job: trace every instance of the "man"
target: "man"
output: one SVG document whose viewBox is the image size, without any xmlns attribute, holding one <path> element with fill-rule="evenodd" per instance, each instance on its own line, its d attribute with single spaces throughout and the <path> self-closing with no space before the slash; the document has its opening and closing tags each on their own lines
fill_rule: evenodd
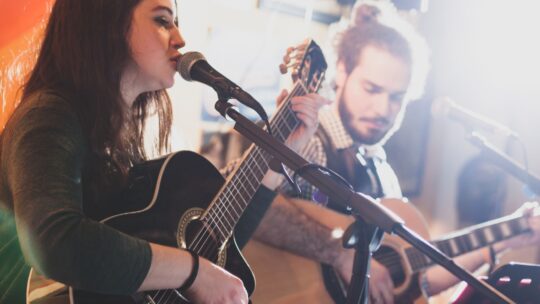
<svg viewBox="0 0 540 304">
<path fill-rule="evenodd" d="M 383 13 L 399 22 L 397 14 L 392 15 L 389 7 L 361 4 L 355 6 L 351 25 L 337 36 L 337 62 L 335 80 L 335 101 L 330 110 L 320 113 L 320 129 L 301 153 L 308 161 L 328 167 L 346 178 L 356 190 L 378 198 L 387 197 L 401 197 L 401 192 L 395 174 L 387 162 L 382 145 L 399 128 L 407 102 L 420 94 L 427 69 L 425 46 L 419 36 L 403 24 L 392 26 L 379 21 Z M 336 228 L 326 219 L 337 218 L 342 221 L 341 227 L 346 227 L 352 220 L 347 211 L 331 201 L 325 206 L 324 196 L 304 180 L 299 179 L 303 199 L 318 201 L 321 205 L 301 200 L 278 197 L 267 212 L 254 236 L 265 243 L 332 266 L 347 285 L 350 281 L 354 251 L 342 248 L 341 240 L 332 233 Z M 394 303 L 393 284 L 387 269 L 376 261 L 371 260 L 369 294 L 371 303 Z M 440 267 L 433 267 L 421 275 L 420 283 L 423 293 L 429 296 L 440 292 L 457 283 L 457 279 Z M 457 259 L 457 263 L 470 270 L 476 269 L 491 259 L 487 248 L 464 255 Z M 495 252 L 538 240 L 538 232 L 534 237 L 497 243 L 493 247 Z M 288 197 L 298 196 L 285 184 L 282 188 Z M 337 298 L 338 303 L 345 300 Z"/>
</svg>

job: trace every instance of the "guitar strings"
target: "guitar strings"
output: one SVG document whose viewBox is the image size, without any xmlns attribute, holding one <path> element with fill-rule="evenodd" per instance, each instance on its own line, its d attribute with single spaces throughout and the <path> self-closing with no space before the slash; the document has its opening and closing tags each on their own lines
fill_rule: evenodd
<svg viewBox="0 0 540 304">
<path fill-rule="evenodd" d="M 265 158 L 260 155 L 264 152 L 260 149 L 254 151 L 254 157 L 250 159 L 248 159 L 247 166 L 244 167 L 248 169 L 249 170 L 253 170 L 249 168 L 255 168 L 254 164 L 255 165 L 256 165 L 262 161 L 264 161 L 265 165 L 267 165 L 266 162 Z M 263 176 L 265 170 L 262 169 L 257 166 L 259 170 L 259 175 Z M 250 183 L 251 189 L 252 187 L 251 191 L 256 191 L 256 187 Z M 223 212 L 221 212 L 223 215 L 226 209 L 218 207 L 218 210 Z M 217 213 L 214 215 L 213 213 L 211 219 L 213 219 L 217 216 L 221 216 L 219 215 L 221 214 Z M 245 199 L 242 207 L 246 207 L 248 203 Z M 239 190 L 235 187 L 237 183 L 232 182 L 234 183 L 230 183 L 236 188 L 237 192 Z M 281 119 L 278 123 L 282 123 Z M 245 175 L 245 171 L 241 173 Z M 258 187 L 261 184 L 259 184 L 255 186 Z M 229 225 L 231 229 L 233 225 Z M 224 202 L 229 202 L 230 204 L 230 201 L 226 201 Z M 242 214 L 238 214 L 239 217 Z M 262 160 L 260 160 L 256 159 L 258 158 Z M 234 205 L 231 206 L 234 208 Z M 252 164 L 249 163 L 251 162 Z M 244 188 L 245 190 L 245 185 Z"/>
<path fill-rule="evenodd" d="M 212 224 L 216 222 L 216 217 L 220 216 L 225 213 L 227 208 L 222 208 L 219 204 L 221 202 L 217 202 L 218 206 L 216 206 L 218 211 L 214 214 L 209 212 L 208 222 Z M 206 238 L 201 238 L 201 233 L 204 234 L 206 232 L 201 230 L 196 237 L 196 241 L 194 244 L 194 248 L 198 249 L 202 246 L 206 245 L 209 236 L 205 234 Z M 256 158 L 262 152 L 254 146 L 255 151 L 253 153 Z M 248 163 L 254 161 L 254 157 L 250 158 L 248 156 L 246 163 L 248 165 L 252 165 Z M 281 107 L 282 111 L 283 112 L 290 109 L 287 106 Z M 241 163 L 239 170 L 243 168 L 249 168 L 249 166 L 243 166 Z M 293 94 L 296 94 L 298 90 L 296 88 L 293 90 Z M 227 193 L 227 196 L 233 196 L 232 193 Z M 278 124 L 283 122 L 283 120 L 278 120 Z M 225 189 L 230 192 L 229 188 Z M 278 113 L 278 115 L 280 114 L 282 113 Z M 231 184 L 233 183 L 228 183 Z M 225 236 L 227 235 L 222 235 Z"/>
<path fill-rule="evenodd" d="M 216 222 L 216 218 L 222 217 L 227 212 L 227 208 L 222 208 L 220 202 L 217 202 L 218 204 L 216 213 L 209 213 L 208 215 L 209 223 L 212 224 Z M 261 152 L 256 149 L 250 154 L 255 156 L 253 158 L 248 158 L 246 162 L 243 163 L 248 166 L 241 165 L 240 168 L 241 169 L 252 166 L 253 166 L 252 162 L 255 161 L 255 157 L 260 156 Z M 196 237 L 196 241 L 194 244 L 195 248 L 199 249 L 201 245 L 204 246 L 206 243 L 208 236 L 204 239 L 199 236 Z M 234 193 L 230 193 L 232 188 L 227 188 L 225 192 L 225 196 L 226 198 L 235 196 Z M 234 185 L 235 180 L 233 180 L 229 183 Z M 224 238 L 228 236 L 222 233 Z M 229 223 L 229 226 L 234 226 Z M 244 206 L 247 204 L 244 202 Z M 200 231 L 204 233 L 206 231 Z M 251 191 L 256 190 L 255 188 Z M 243 173 L 245 172 L 240 172 Z M 202 240 L 202 244 L 201 243 Z"/>
<path fill-rule="evenodd" d="M 229 205 L 235 212 L 238 218 L 242 215 L 238 214 L 231 201 L 222 201 L 217 201 L 217 211 L 213 214 L 209 212 L 208 222 L 212 224 L 211 227 L 216 228 L 220 231 L 224 240 L 228 239 L 226 234 L 219 228 L 218 222 L 224 223 L 221 219 L 225 220 L 232 230 L 233 225 L 227 221 L 227 217 L 225 217 L 225 212 L 231 217 L 230 209 L 224 204 L 229 203 Z M 206 233 L 206 229 L 201 229 L 195 238 L 195 243 L 192 243 L 193 246 L 188 246 L 193 248 L 199 255 L 206 256 L 215 251 L 219 254 L 218 250 L 217 242 L 211 242 L 210 246 L 206 246 L 210 238 L 210 234 Z M 157 304 L 162 303 L 164 297 L 168 297 L 164 300 L 168 303 L 172 295 L 175 301 L 180 298 L 174 291 L 165 289 L 156 291 L 154 297 L 160 297 L 154 302 Z M 256 165 L 258 169 L 262 171 L 257 163 L 257 157 L 261 157 L 261 160 L 268 166 L 267 162 L 263 157 L 262 153 L 263 153 L 262 149 L 255 149 L 254 153 L 252 158 L 246 158 L 246 168 L 252 168 L 253 165 Z M 284 110 L 278 112 L 276 116 L 284 112 L 284 116 L 290 115 L 293 112 L 287 104 L 280 108 Z M 286 102 L 289 102 L 291 98 L 295 96 L 301 90 L 301 86 L 295 86 Z M 289 135 L 291 130 L 286 124 L 287 120 L 285 119 L 281 119 L 277 121 L 278 132 L 280 131 L 279 127 L 286 125 L 289 130 Z M 228 197 L 233 197 L 233 192 L 229 186 L 224 191 L 224 196 L 227 200 Z M 228 184 L 236 187 L 236 184 L 232 181 L 239 175 L 235 175 Z M 250 183 L 251 191 L 256 191 L 256 188 Z M 242 202 L 243 207 L 247 207 L 247 201 Z M 206 247 L 206 251 L 202 252 L 201 251 L 204 247 Z M 245 170 L 239 173 L 245 175 Z M 238 188 L 236 188 L 236 192 L 240 192 Z M 221 208 L 221 205 L 225 205 L 225 208 Z M 283 141 L 284 136 L 280 133 Z M 245 186 L 244 182 L 239 185 Z M 260 181 L 256 187 L 260 186 Z M 248 163 L 252 161 L 252 165 Z M 239 167 L 243 167 L 241 163 Z"/>
</svg>

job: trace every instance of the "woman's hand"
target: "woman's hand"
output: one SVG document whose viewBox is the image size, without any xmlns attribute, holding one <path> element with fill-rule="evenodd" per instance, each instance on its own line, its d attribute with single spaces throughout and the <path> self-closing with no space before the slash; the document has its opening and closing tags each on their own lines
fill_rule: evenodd
<svg viewBox="0 0 540 304">
<path fill-rule="evenodd" d="M 242 281 L 237 277 L 228 272 L 222 268 L 212 263 L 205 259 L 200 258 L 200 267 L 199 272 L 193 284 L 187 291 L 187 295 L 192 302 L 197 303 L 222 304 L 233 304 L 237 303 L 246 304 L 248 303 L 248 295 Z"/>
</svg>

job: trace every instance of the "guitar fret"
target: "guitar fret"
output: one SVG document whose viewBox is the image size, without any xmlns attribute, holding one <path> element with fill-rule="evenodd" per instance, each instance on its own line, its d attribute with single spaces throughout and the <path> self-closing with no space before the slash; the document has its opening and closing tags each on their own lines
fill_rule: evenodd
<svg viewBox="0 0 540 304">
<path fill-rule="evenodd" d="M 471 243 L 471 249 L 475 249 L 480 247 L 480 244 L 476 235 L 476 233 L 472 233 L 468 235 L 469 239 Z"/>
<path fill-rule="evenodd" d="M 500 227 L 501 229 L 502 237 L 505 238 L 506 238 L 512 235 L 511 227 L 510 227 L 508 223 L 502 223 Z"/>
<path fill-rule="evenodd" d="M 231 208 L 227 208 L 227 205 L 233 205 L 232 203 L 227 204 L 228 197 L 226 196 L 221 199 L 220 203 L 222 207 L 215 214 L 214 212 L 215 219 L 216 217 L 224 228 L 225 232 L 220 230 L 221 231 L 223 240 L 227 238 L 229 234 L 225 231 L 230 231 L 232 227 L 231 221 L 235 220 L 230 212 Z"/>
<path fill-rule="evenodd" d="M 470 242 L 469 244 L 469 239 L 465 236 L 461 236 L 457 238 L 456 238 L 458 242 L 458 245 L 460 253 L 466 252 L 470 250 L 471 246 Z"/>
<path fill-rule="evenodd" d="M 276 129 L 277 133 L 276 135 L 279 137 L 280 141 L 281 140 L 286 137 L 285 136 L 284 134 L 283 136 L 282 129 L 280 128 L 278 128 Z"/>
<path fill-rule="evenodd" d="M 440 246 L 441 251 L 445 254 L 447 255 L 451 255 L 451 254 L 450 250 L 451 252 L 450 244 L 447 243 L 449 242 L 442 242 Z M 437 247 L 439 247 L 438 245 Z"/>
<path fill-rule="evenodd" d="M 415 248 L 411 247 L 406 249 L 406 254 L 410 263 L 411 267 L 414 273 L 415 272 L 419 270 L 417 269 L 421 269 L 429 265 L 430 260 L 424 255 Z"/>
<path fill-rule="evenodd" d="M 485 236 L 486 243 L 490 244 L 496 240 L 495 236 L 492 230 L 492 229 L 487 228 L 483 230 L 484 238 Z"/>
<path fill-rule="evenodd" d="M 254 192 L 253 186 L 249 183 L 249 179 L 243 179 L 247 182 L 243 182 L 233 183 L 233 187 L 239 190 L 239 195 L 234 197 L 237 203 L 237 205 L 240 207 L 241 211 L 246 204 L 246 197 L 250 195 L 250 193 Z M 250 188 L 246 187 L 246 184 L 250 186 Z"/>
<path fill-rule="evenodd" d="M 495 237 L 495 242 L 499 240 L 503 239 L 503 235 L 502 230 L 500 225 L 495 225 L 497 226 L 493 226 L 493 230 Z"/>
<path fill-rule="evenodd" d="M 459 254 L 460 252 L 458 245 L 456 244 L 456 240 L 454 239 L 452 239 L 448 241 L 449 245 L 450 251 L 449 249 L 450 256 L 455 256 Z"/>
<path fill-rule="evenodd" d="M 459 255 L 466 251 L 467 249 L 468 248 L 466 242 L 465 244 L 465 239 L 462 237 L 457 237 L 453 239 L 457 240 L 456 241 L 456 244 L 458 248 L 458 252 L 453 256 Z"/>
<path fill-rule="evenodd" d="M 290 129 L 288 130 L 293 130 L 298 124 L 298 120 L 295 115 L 293 111 L 289 109 L 286 119 L 285 118 L 286 126 Z"/>
<path fill-rule="evenodd" d="M 236 197 L 232 191 L 231 191 L 230 195 L 228 195 L 224 196 L 223 201 L 224 203 L 228 203 L 228 205 L 232 208 L 226 208 L 230 210 L 232 209 L 234 211 L 234 215 L 238 217 L 240 216 L 240 214 L 237 209 L 237 204 L 235 204 L 231 201 Z M 240 190 L 236 188 L 235 186 L 233 190 L 239 191 Z"/>
<path fill-rule="evenodd" d="M 481 246 L 485 246 L 488 242 L 487 241 L 483 230 L 478 230 L 474 232 L 476 236 L 477 236 L 481 243 Z"/>
<path fill-rule="evenodd" d="M 493 243 L 530 230 L 527 219 L 522 217 L 513 218 L 509 217 L 489 223 L 489 222 L 478 226 L 474 226 L 463 230 L 445 238 L 432 242 L 441 252 L 450 257 L 457 256 L 480 248 Z M 433 264 L 430 258 L 426 256 L 421 252 L 413 247 L 409 247 L 404 250 L 405 255 L 411 267 L 413 274 Z"/>
<path fill-rule="evenodd" d="M 209 217 L 207 223 L 213 231 L 218 233 L 219 241 L 223 241 L 227 238 L 227 234 L 223 232 L 221 228 L 219 227 L 225 226 L 225 228 L 226 228 L 225 224 L 221 221 L 221 217 L 217 214 L 216 213 L 212 213 L 213 215 Z M 200 251 L 199 254 L 201 253 Z"/>
</svg>

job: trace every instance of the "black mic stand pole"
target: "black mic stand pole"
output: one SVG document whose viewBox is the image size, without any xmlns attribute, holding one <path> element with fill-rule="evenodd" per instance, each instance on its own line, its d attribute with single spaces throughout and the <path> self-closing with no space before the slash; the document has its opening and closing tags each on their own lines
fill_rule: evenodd
<svg viewBox="0 0 540 304">
<path fill-rule="evenodd" d="M 537 177 L 529 173 L 525 168 L 496 148 L 483 137 L 476 132 L 471 132 L 467 138 L 468 141 L 480 148 L 483 154 L 493 163 L 526 184 L 537 196 L 540 194 L 540 179 Z"/>
<path fill-rule="evenodd" d="M 333 198 L 344 207 L 350 207 L 354 215 L 367 224 L 377 227 L 388 233 L 395 233 L 440 265 L 459 278 L 465 281 L 474 288 L 496 303 L 515 303 L 486 283 L 477 279 L 468 272 L 457 265 L 445 255 L 404 225 L 403 220 L 382 205 L 376 203 L 372 198 L 361 193 L 357 193 L 331 178 L 329 175 L 319 170 L 307 170 L 299 174 L 305 179 Z M 309 164 L 307 161 L 239 113 L 226 99 L 220 98 L 215 107 L 222 116 L 231 118 L 236 122 L 234 129 L 253 142 L 295 172 Z M 349 301 L 357 302 L 361 299 L 353 299 Z M 363 292 L 367 294 L 367 289 Z"/>
<path fill-rule="evenodd" d="M 360 217 L 355 215 L 355 222 L 350 225 L 343 236 L 343 246 L 346 248 L 354 248 L 355 250 L 351 280 L 347 292 L 347 304 L 367 304 L 369 299 L 368 295 L 369 289 L 370 269 L 372 253 L 380 246 L 384 232 L 376 226 L 370 225 L 364 222 Z"/>
</svg>

